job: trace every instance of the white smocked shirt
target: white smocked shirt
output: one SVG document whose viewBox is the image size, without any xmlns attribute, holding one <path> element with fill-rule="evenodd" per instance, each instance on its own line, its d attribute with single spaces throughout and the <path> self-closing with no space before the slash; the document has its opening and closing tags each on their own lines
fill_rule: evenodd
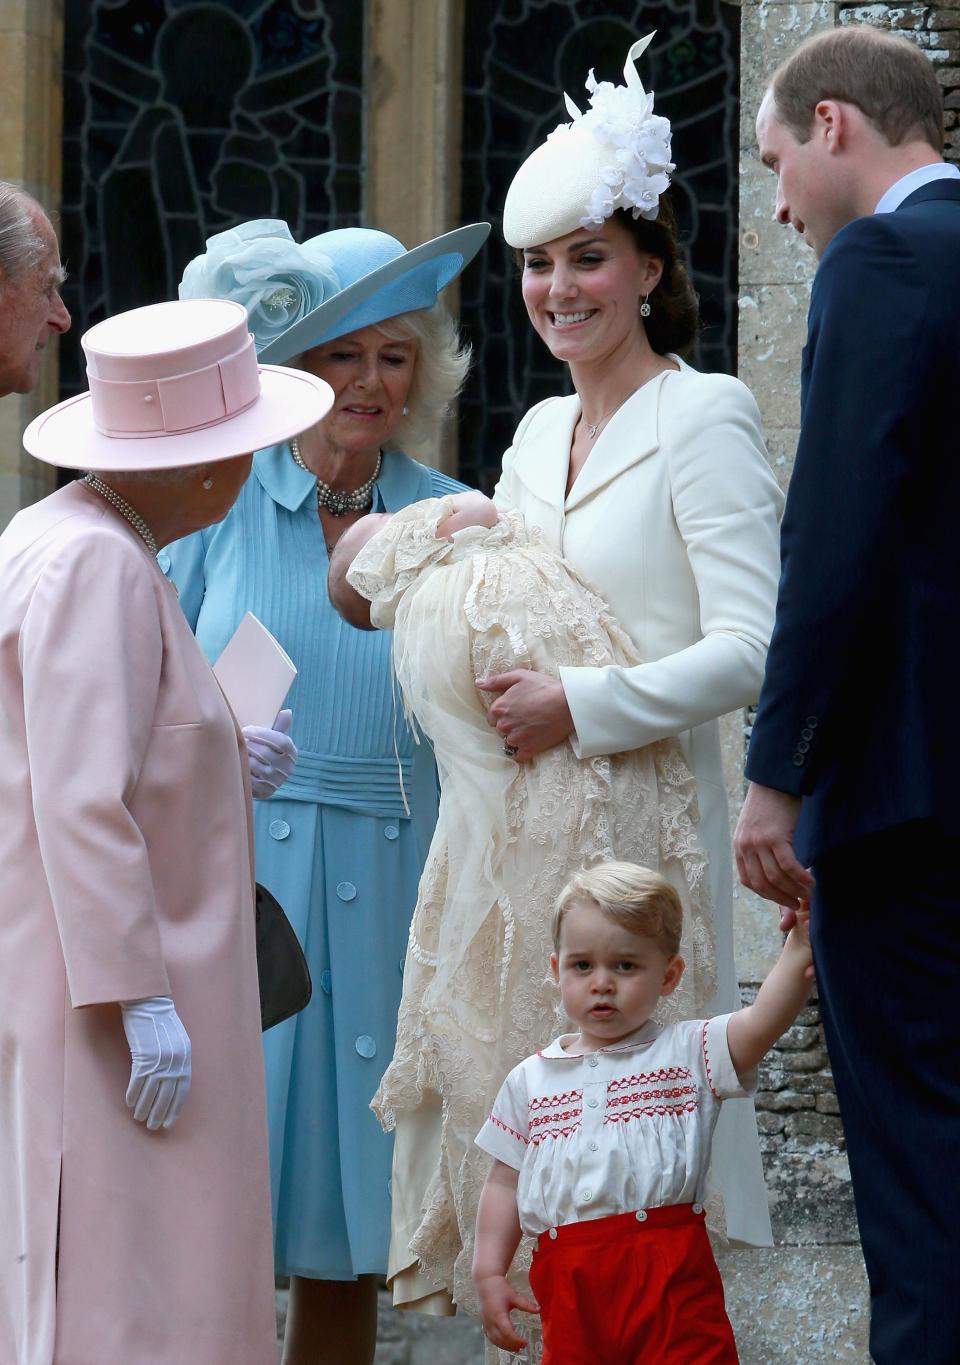
<svg viewBox="0 0 960 1365">
<path fill-rule="evenodd" d="M 662 1029 L 652 1020 L 618 1044 L 588 1053 L 567 1051 L 576 1035 L 565 1035 L 511 1070 L 475 1143 L 482 1149 L 519 1172 L 518 1209 L 522 1230 L 532 1237 L 561 1225 L 660 1206 L 703 1202 L 713 1132 L 723 1099 L 744 1097 L 756 1088 L 755 1072 L 741 1083 L 728 1052 L 726 1013 L 711 1020 L 684 1021 Z"/>
</svg>

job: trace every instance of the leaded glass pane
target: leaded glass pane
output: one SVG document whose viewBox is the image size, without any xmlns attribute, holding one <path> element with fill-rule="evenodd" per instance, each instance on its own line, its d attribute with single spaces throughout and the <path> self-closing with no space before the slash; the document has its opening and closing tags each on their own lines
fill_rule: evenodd
<svg viewBox="0 0 960 1365">
<path fill-rule="evenodd" d="M 517 421 L 529 405 L 568 386 L 565 368 L 555 361 L 527 323 L 512 255 L 498 232 L 508 182 L 523 159 L 565 116 L 560 92 L 566 90 L 582 109 L 587 103 L 584 80 L 591 66 L 599 79 L 621 82 L 626 51 L 634 40 L 656 28 L 658 36 L 639 62 L 644 86 L 655 91 L 657 111 L 672 119 L 675 163 L 674 199 L 706 326 L 692 361 L 700 368 L 735 372 L 736 340 L 737 140 L 739 69 L 739 9 L 718 0 L 621 1 L 615 8 L 606 0 L 466 0 L 463 220 L 486 219 L 495 224 L 488 247 L 462 279 L 462 315 L 475 349 L 475 363 L 461 407 L 460 470 L 466 480 L 490 488 Z"/>
<path fill-rule="evenodd" d="M 63 293 L 75 324 L 60 346 L 63 396 L 86 388 L 80 337 L 89 326 L 114 311 L 174 297 L 182 269 L 212 233 L 253 217 L 285 218 L 297 239 L 360 221 L 362 192 L 362 98 L 363 4 L 358 0 L 233 0 L 223 4 L 190 0 L 66 0 L 65 15 L 62 243 L 70 278 Z"/>
</svg>

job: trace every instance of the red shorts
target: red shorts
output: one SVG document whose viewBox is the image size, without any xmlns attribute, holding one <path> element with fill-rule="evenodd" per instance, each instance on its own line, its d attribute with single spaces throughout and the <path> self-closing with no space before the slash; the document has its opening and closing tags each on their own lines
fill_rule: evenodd
<svg viewBox="0 0 960 1365">
<path fill-rule="evenodd" d="M 724 1304 L 723 1288 L 706 1231 L 704 1215 L 688 1204 L 647 1210 L 645 1218 L 629 1213 L 569 1224 L 540 1235 L 531 1267 L 530 1283 L 540 1307 L 544 1347 L 541 1365 L 737 1365 L 739 1358 Z"/>
</svg>

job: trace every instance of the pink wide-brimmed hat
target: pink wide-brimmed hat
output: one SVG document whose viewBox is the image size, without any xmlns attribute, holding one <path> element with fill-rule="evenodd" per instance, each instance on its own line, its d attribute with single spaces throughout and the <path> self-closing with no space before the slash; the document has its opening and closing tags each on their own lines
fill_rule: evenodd
<svg viewBox="0 0 960 1365">
<path fill-rule="evenodd" d="M 328 383 L 306 372 L 259 363 L 243 305 L 225 300 L 200 299 L 147 305 L 109 318 L 89 329 L 82 338 L 90 391 L 59 403 L 34 419 L 24 433 L 24 446 L 36 458 L 62 467 L 111 471 L 155 470 L 201 464 L 248 453 L 303 433 L 321 419 L 332 406 L 334 395 Z"/>
</svg>

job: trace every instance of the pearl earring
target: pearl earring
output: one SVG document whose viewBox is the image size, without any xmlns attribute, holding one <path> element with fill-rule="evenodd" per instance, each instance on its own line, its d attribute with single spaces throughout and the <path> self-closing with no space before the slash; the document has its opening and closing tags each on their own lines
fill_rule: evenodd
<svg viewBox="0 0 960 1365">
<path fill-rule="evenodd" d="M 409 413 L 409 406 L 405 404 L 402 409 L 402 415 L 406 417 Z"/>
<path fill-rule="evenodd" d="M 650 315 L 652 310 L 649 301 L 649 296 L 645 295 L 639 309 L 640 315 L 643 318 L 648 318 Z"/>
<path fill-rule="evenodd" d="M 207 491 L 211 490 L 213 487 L 213 482 L 212 478 L 208 477 L 203 480 L 202 485 L 203 489 Z"/>
</svg>

